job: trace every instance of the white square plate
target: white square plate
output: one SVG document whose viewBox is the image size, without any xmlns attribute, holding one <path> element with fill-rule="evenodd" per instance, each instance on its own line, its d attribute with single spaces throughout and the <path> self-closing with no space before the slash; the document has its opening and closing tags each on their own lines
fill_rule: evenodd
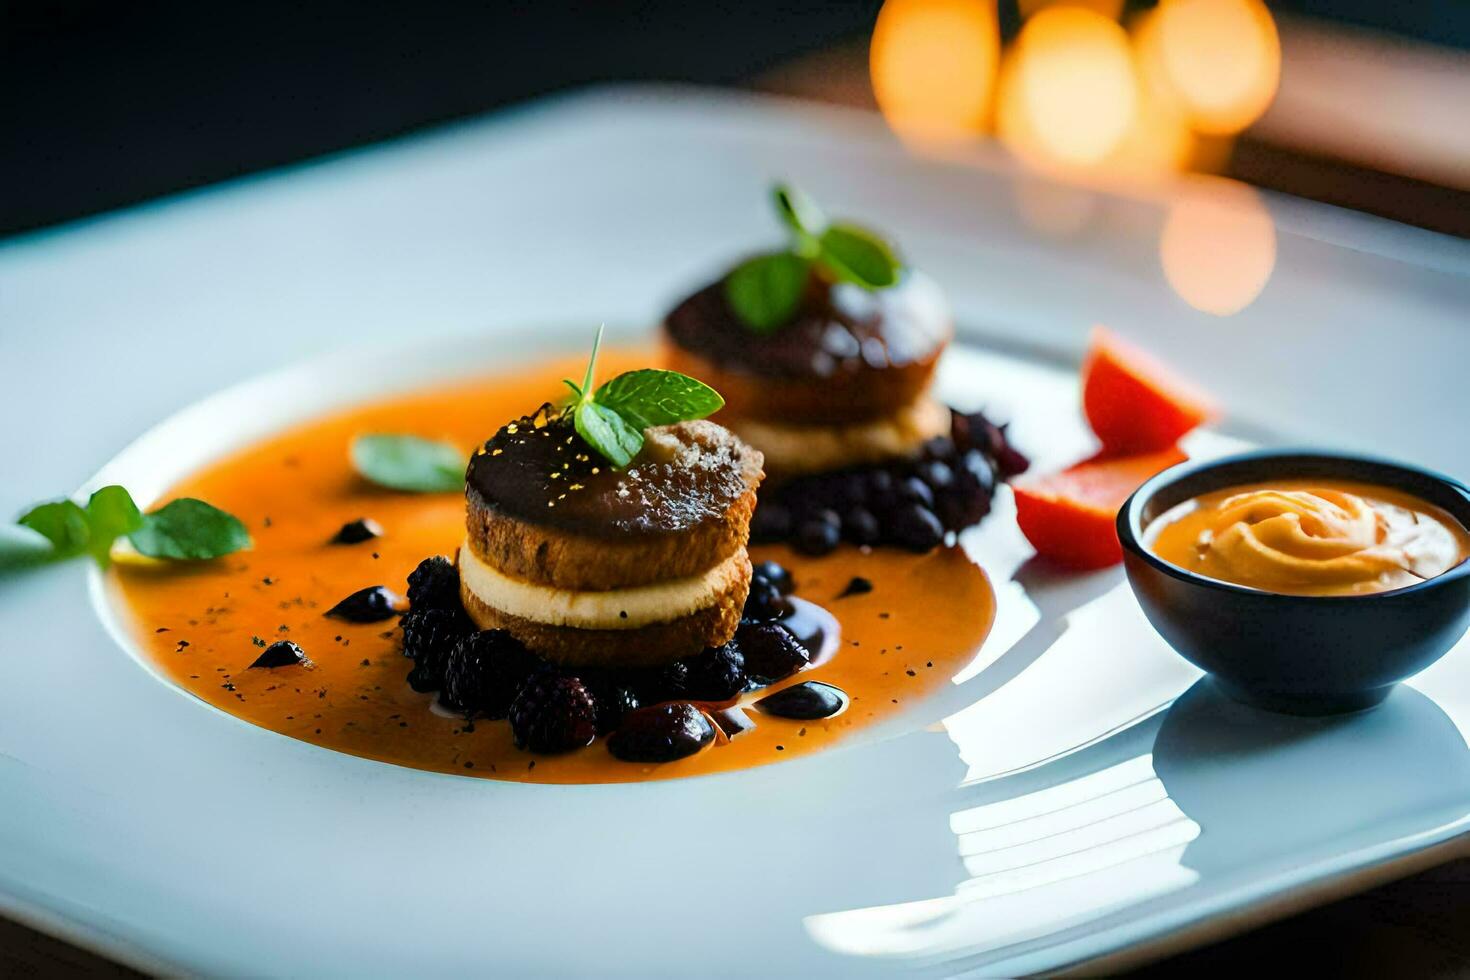
<svg viewBox="0 0 1470 980">
<path fill-rule="evenodd" d="M 329 752 L 256 729 L 181 696 L 123 653 L 79 564 L 0 580 L 0 900 L 8 913 L 138 965 L 200 973 L 353 975 L 507 973 L 848 975 L 902 969 L 1008 975 L 1157 952 L 1431 860 L 1459 838 L 1470 810 L 1470 689 L 1465 644 L 1368 715 L 1313 723 L 1271 719 L 1221 701 L 1148 628 L 1117 572 L 1063 579 L 1037 570 L 1003 506 L 971 540 L 1002 597 L 995 636 L 950 689 L 883 728 L 819 756 L 735 774 L 645 785 L 565 787 L 506 784 L 410 771 Z M 1125 196 L 1041 184 L 983 153 L 945 161 L 911 156 L 865 116 L 724 96 L 624 89 L 572 98 L 0 245 L 0 396 L 1 510 L 76 486 L 127 442 L 172 414 L 106 468 L 145 500 L 206 459 L 290 422 L 383 389 L 517 364 L 608 320 L 634 336 L 677 294 L 773 233 L 761 194 L 780 175 L 891 232 L 950 292 L 967 340 L 943 365 L 943 392 L 961 404 L 999 407 L 1046 467 L 1086 448 L 1066 363 L 1097 319 L 1142 340 L 1216 391 L 1231 409 L 1226 431 L 1376 450 L 1462 474 L 1470 470 L 1464 365 L 1470 362 L 1470 249 L 1455 240 L 1293 200 L 1247 203 L 1243 227 L 1269 228 L 1270 276 L 1245 310 L 1223 319 L 1192 309 L 1163 271 L 1160 236 L 1192 189 Z M 1237 443 L 1205 433 L 1190 448 L 1208 454 Z"/>
</svg>

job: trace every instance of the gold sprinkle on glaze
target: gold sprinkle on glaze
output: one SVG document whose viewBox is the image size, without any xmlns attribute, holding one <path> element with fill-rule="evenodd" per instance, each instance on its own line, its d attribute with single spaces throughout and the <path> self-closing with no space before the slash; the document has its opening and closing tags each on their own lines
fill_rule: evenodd
<svg viewBox="0 0 1470 980">
<path fill-rule="evenodd" d="M 584 485 L 578 483 L 574 483 L 569 486 L 569 491 L 574 491 L 584 489 Z"/>
<path fill-rule="evenodd" d="M 516 434 L 518 431 L 518 427 L 516 423 L 511 423 L 507 425 L 506 430 L 508 434 Z"/>
<path fill-rule="evenodd" d="M 494 448 L 489 455 L 496 456 L 503 454 L 503 449 L 499 448 Z"/>
</svg>

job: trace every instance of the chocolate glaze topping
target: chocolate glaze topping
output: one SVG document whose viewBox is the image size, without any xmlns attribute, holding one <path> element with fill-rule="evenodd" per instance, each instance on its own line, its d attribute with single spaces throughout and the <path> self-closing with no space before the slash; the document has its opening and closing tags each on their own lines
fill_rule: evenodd
<svg viewBox="0 0 1470 980">
<path fill-rule="evenodd" d="M 764 337 L 747 329 L 725 299 L 724 280 L 716 281 L 681 302 L 668 316 L 664 325 L 671 342 L 721 367 L 769 377 L 798 378 L 826 378 L 841 374 L 906 366 L 935 357 L 952 333 L 950 318 L 936 285 L 925 277 L 909 272 L 896 287 L 870 292 L 849 284 L 830 284 L 813 275 L 803 305 L 793 322 Z"/>
<path fill-rule="evenodd" d="M 688 422 L 647 431 L 644 449 L 625 470 L 618 470 L 579 437 L 570 418 L 548 405 L 503 427 L 471 458 L 466 477 L 470 506 L 485 506 L 517 520 L 594 537 L 679 533 L 721 518 L 760 476 L 760 456 L 724 429 L 709 422 Z"/>
</svg>

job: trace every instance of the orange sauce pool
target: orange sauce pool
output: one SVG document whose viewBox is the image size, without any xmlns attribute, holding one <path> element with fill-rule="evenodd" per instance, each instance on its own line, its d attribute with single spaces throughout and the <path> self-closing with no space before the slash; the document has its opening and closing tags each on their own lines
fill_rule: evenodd
<svg viewBox="0 0 1470 980">
<path fill-rule="evenodd" d="M 782 547 L 752 548 L 752 559 L 774 558 L 793 571 L 798 595 L 826 607 L 841 624 L 840 647 L 831 659 L 746 699 L 806 680 L 831 682 L 852 697 L 847 711 L 824 721 L 791 721 L 747 710 L 757 727 L 678 762 L 652 766 L 619 761 L 608 752 L 602 737 L 584 749 L 555 757 L 516 750 L 507 721 L 468 722 L 433 709 L 436 695 L 411 691 L 396 620 L 356 625 L 322 616 L 336 602 L 360 588 L 381 584 L 403 595 L 407 574 L 428 554 L 452 554 L 464 535 L 464 504 L 460 494 L 415 495 L 377 489 L 355 475 L 347 456 L 349 441 L 360 433 L 389 430 L 451 440 L 468 453 L 507 420 L 561 395 L 560 378 L 580 375 L 582 363 L 566 361 L 491 379 L 382 400 L 310 422 L 238 452 L 179 483 L 163 497 L 198 496 L 239 516 L 254 537 L 255 549 L 200 565 L 115 564 L 108 588 L 146 657 L 170 680 L 213 706 L 271 731 L 346 753 L 415 768 L 470 776 L 548 783 L 622 782 L 687 776 L 760 765 L 815 752 L 943 687 L 974 658 L 994 619 L 994 595 L 984 573 L 956 548 L 918 556 L 886 549 L 866 553 L 846 547 L 822 559 L 803 558 Z M 302 646 L 314 666 L 247 670 L 265 644 L 287 637 Z M 360 517 L 372 517 L 384 526 L 385 536 L 349 547 L 326 543 L 342 524 Z M 649 362 L 646 354 L 610 353 L 603 358 L 605 376 Z M 854 575 L 871 580 L 873 592 L 835 599 Z"/>
</svg>

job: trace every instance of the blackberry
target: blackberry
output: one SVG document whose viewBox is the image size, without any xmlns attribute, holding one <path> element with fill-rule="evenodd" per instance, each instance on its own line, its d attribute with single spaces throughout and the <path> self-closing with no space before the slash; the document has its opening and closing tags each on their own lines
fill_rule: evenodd
<svg viewBox="0 0 1470 980">
<path fill-rule="evenodd" d="M 775 561 L 768 560 L 759 563 L 754 566 L 752 575 L 753 579 L 762 579 L 773 584 L 782 595 L 790 595 L 795 589 L 795 584 L 789 570 Z"/>
<path fill-rule="evenodd" d="M 1029 467 L 1029 460 L 1008 441 L 1007 426 L 994 424 L 981 412 L 965 414 L 955 412 L 952 416 L 952 435 L 955 442 L 961 449 L 975 449 L 981 451 L 994 462 L 996 471 L 1002 479 L 1010 479 L 1025 472 Z"/>
<path fill-rule="evenodd" d="M 505 718 L 511 704 L 526 679 L 551 670 L 551 665 L 529 650 L 505 630 L 487 630 L 472 633 L 460 639 L 447 658 L 440 703 L 469 717 L 479 715 L 493 719 Z"/>
<path fill-rule="evenodd" d="M 355 623 L 367 623 L 381 621 L 398 615 L 403 604 L 403 599 L 383 586 L 379 585 L 358 590 L 340 601 L 323 615 Z"/>
<path fill-rule="evenodd" d="M 650 670 L 646 676 L 647 686 L 640 697 L 647 704 L 676 700 L 686 696 L 688 687 L 689 669 L 687 664 L 681 661 Z"/>
<path fill-rule="evenodd" d="M 619 728 L 607 739 L 608 750 L 616 757 L 625 761 L 658 763 L 678 760 L 695 754 L 714 740 L 716 731 L 709 719 L 695 706 L 688 703 L 675 703 L 640 709 L 628 714 Z"/>
<path fill-rule="evenodd" d="M 431 609 L 462 610 L 460 595 L 460 582 L 458 570 L 447 557 L 436 555 L 422 561 L 408 577 L 407 595 L 412 609 L 416 611 Z"/>
<path fill-rule="evenodd" d="M 460 639 L 473 631 L 474 627 L 462 610 L 456 611 L 430 608 L 425 610 L 408 612 L 401 621 L 404 655 L 414 660 L 415 666 L 408 676 L 408 682 L 413 689 L 420 692 L 432 691 L 442 686 L 446 664 L 449 654 Z"/>
<path fill-rule="evenodd" d="M 616 729 L 627 714 L 640 708 L 643 704 L 636 692 L 613 675 L 600 672 L 584 673 L 580 678 L 593 698 L 596 714 L 596 727 L 598 735 L 604 735 Z"/>
<path fill-rule="evenodd" d="M 763 686 L 791 675 L 806 666 L 810 660 L 810 654 L 791 632 L 778 622 L 743 624 L 737 630 L 734 643 L 743 655 L 745 671 L 750 682 L 757 686 Z"/>
<path fill-rule="evenodd" d="M 744 658 L 740 651 L 732 643 L 716 648 L 708 648 L 696 655 L 685 660 L 688 671 L 686 690 L 689 697 L 702 701 L 721 702 L 733 700 L 744 689 L 746 682 Z"/>
<path fill-rule="evenodd" d="M 755 622 L 777 620 L 789 614 L 792 608 L 790 601 L 782 594 L 777 585 L 766 579 L 753 577 L 742 613 L 742 619 Z"/>
<path fill-rule="evenodd" d="M 539 753 L 556 753 L 569 751 L 590 744 L 596 736 L 596 708 L 592 697 L 578 678 L 548 672 L 534 676 L 525 683 L 510 706 L 509 718 L 516 747 Z"/>
</svg>

